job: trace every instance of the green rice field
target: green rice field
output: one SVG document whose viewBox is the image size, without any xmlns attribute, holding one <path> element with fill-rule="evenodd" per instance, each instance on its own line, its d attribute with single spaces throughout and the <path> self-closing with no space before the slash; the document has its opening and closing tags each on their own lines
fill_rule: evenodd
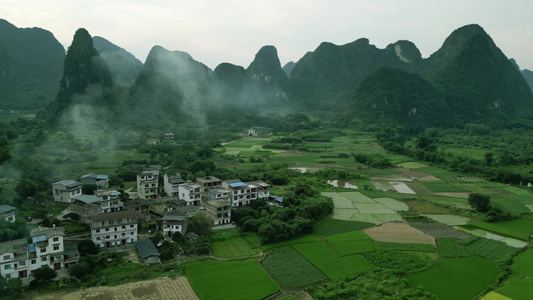
<svg viewBox="0 0 533 300">
<path fill-rule="evenodd" d="M 460 299 L 472 299 L 484 289 L 495 282 L 499 274 L 496 264 L 486 259 L 479 257 L 467 257 L 465 258 L 458 258 L 442 259 L 434 266 L 421 272 L 410 274 L 406 276 L 410 284 L 415 287 L 419 285 L 423 286 L 426 290 L 436 295 L 440 299 L 446 300 L 447 299 L 453 300 Z"/>
<path fill-rule="evenodd" d="M 514 300 L 526 300 L 533 299 L 533 277 L 525 277 L 513 276 L 507 280 L 504 286 L 497 289 L 494 291 L 502 295 L 510 298 Z"/>
<path fill-rule="evenodd" d="M 401 211 L 408 211 L 409 207 L 404 203 L 400 201 L 390 198 L 375 198 L 373 200 L 380 204 L 381 204 L 392 210 L 396 212 Z"/>
<path fill-rule="evenodd" d="M 354 231 L 357 231 L 375 225 L 372 223 L 358 222 L 338 220 L 330 218 L 324 218 L 315 225 L 313 230 L 313 234 L 321 237 L 325 237 L 338 234 Z"/>
<path fill-rule="evenodd" d="M 506 221 L 494 223 L 479 222 L 471 223 L 472 225 L 485 230 L 516 238 L 522 240 L 528 240 L 531 234 L 533 234 L 533 221 L 529 220 L 521 219 Z"/>
<path fill-rule="evenodd" d="M 227 258 L 232 258 L 250 256 L 255 255 L 259 253 L 259 249 L 252 247 L 259 244 L 259 241 L 256 235 L 248 233 L 248 234 L 241 237 L 236 231 L 230 231 L 236 234 L 232 235 L 221 240 L 215 240 L 212 245 L 212 255 L 216 257 Z M 219 235 L 219 232 L 215 233 Z"/>
<path fill-rule="evenodd" d="M 265 252 L 269 250 L 274 248 L 287 246 L 304 243 L 317 242 L 323 242 L 322 239 L 315 235 L 305 235 L 291 240 L 265 245 L 264 245 L 260 247 L 261 251 Z"/>
<path fill-rule="evenodd" d="M 263 266 L 272 277 L 284 288 L 292 289 L 313 284 L 327 280 L 327 277 L 308 261 L 297 252 L 293 247 L 288 246 L 279 248 L 273 249 L 262 262 Z"/>
<path fill-rule="evenodd" d="M 533 277 L 533 251 L 531 248 L 521 254 L 515 260 L 511 267 L 511 270 L 515 273 L 519 274 L 523 276 Z"/>
<path fill-rule="evenodd" d="M 423 184 L 426 188 L 432 192 L 436 193 L 441 192 L 468 192 L 470 191 L 461 187 L 460 186 L 445 182 L 439 182 L 441 181 L 437 182 L 424 182 Z"/>
<path fill-rule="evenodd" d="M 212 299 L 217 300 L 222 298 L 229 299 L 240 299 L 244 300 L 255 299 L 263 299 L 279 291 L 279 287 L 276 283 L 261 267 L 259 263 L 256 259 L 241 261 L 214 261 L 194 262 L 185 265 L 185 271 L 190 283 L 194 290 L 201 299 L 206 300 Z"/>
<path fill-rule="evenodd" d="M 312 243 L 297 244 L 293 246 L 298 252 L 330 279 L 336 279 L 374 269 L 376 267 L 359 255 L 351 255 L 340 257 L 337 253 L 322 242 L 314 242 Z"/>
<path fill-rule="evenodd" d="M 470 218 L 462 216 L 457 215 L 445 214 L 421 214 L 421 215 L 440 223 L 451 226 L 466 225 L 470 222 Z"/>
</svg>

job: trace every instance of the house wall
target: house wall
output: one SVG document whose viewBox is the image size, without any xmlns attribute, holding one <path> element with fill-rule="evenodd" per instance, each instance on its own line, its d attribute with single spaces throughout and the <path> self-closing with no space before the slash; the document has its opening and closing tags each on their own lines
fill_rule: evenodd
<svg viewBox="0 0 533 300">
<path fill-rule="evenodd" d="M 91 240 L 100 247 L 109 247 L 133 243 L 138 240 L 138 236 L 137 218 L 125 218 L 123 219 L 111 220 L 103 222 L 92 222 L 91 231 Z"/>
</svg>

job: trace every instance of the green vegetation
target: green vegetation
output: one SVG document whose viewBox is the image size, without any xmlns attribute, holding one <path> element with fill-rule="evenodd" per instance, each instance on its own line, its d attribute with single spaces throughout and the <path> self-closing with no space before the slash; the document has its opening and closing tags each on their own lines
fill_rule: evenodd
<svg viewBox="0 0 533 300">
<path fill-rule="evenodd" d="M 495 264 L 489 260 L 479 257 L 467 257 L 465 258 L 458 258 L 442 259 L 434 266 L 421 272 L 410 274 L 406 276 L 412 286 L 416 286 L 421 285 L 430 292 L 434 294 L 440 299 L 472 299 L 486 288 L 490 287 L 497 279 L 499 272 Z"/>
<path fill-rule="evenodd" d="M 441 257 L 448 258 L 452 258 L 465 257 L 469 255 L 461 239 L 455 238 L 449 238 L 444 237 L 440 238 L 437 238 L 436 241 L 438 253 Z"/>
<path fill-rule="evenodd" d="M 193 288 L 201 299 L 219 299 L 222 297 L 229 299 L 263 299 L 279 291 L 279 287 L 265 272 L 261 267 L 258 260 L 251 259 L 243 261 L 210 261 L 189 263 L 185 267 L 186 274 Z"/>
<path fill-rule="evenodd" d="M 216 257 L 228 258 L 237 257 L 244 257 L 258 254 L 260 250 L 256 249 L 259 244 L 259 240 L 255 234 L 251 233 L 244 233 L 240 234 L 234 231 L 216 231 L 211 237 L 213 242 L 212 247 L 212 255 Z"/>
<path fill-rule="evenodd" d="M 389 297 L 392 299 L 436 299 L 433 295 L 419 286 L 415 288 L 409 285 L 406 280 L 402 280 L 396 275 L 391 272 L 382 270 L 371 272 L 367 272 L 341 279 L 337 279 L 332 282 L 316 286 L 312 286 L 308 289 L 312 292 L 313 299 L 326 300 L 333 300 L 345 298 L 352 299 L 385 299 Z"/>
<path fill-rule="evenodd" d="M 436 250 L 435 246 L 428 244 L 401 243 L 397 243 L 381 242 L 374 241 L 374 246 L 376 250 L 381 251 L 402 251 L 425 252 L 435 252 Z"/>
<path fill-rule="evenodd" d="M 333 235 L 354 231 L 357 231 L 369 227 L 373 225 L 372 223 L 361 222 L 347 221 L 339 220 L 328 218 L 324 218 L 316 224 L 313 230 L 313 234 L 322 237 L 327 237 Z"/>
<path fill-rule="evenodd" d="M 262 262 L 263 266 L 270 275 L 284 288 L 292 289 L 313 284 L 327 280 L 326 276 L 304 258 L 295 250 L 291 246 L 287 247 L 281 247 L 270 251 L 267 256 Z"/>
<path fill-rule="evenodd" d="M 359 255 L 350 255 L 341 257 L 326 244 L 322 242 L 313 242 L 311 243 L 305 243 L 293 245 L 296 250 L 330 279 L 335 279 L 351 275 L 365 271 L 374 269 L 376 267 Z"/>
<path fill-rule="evenodd" d="M 533 232 L 533 221 L 526 219 L 519 219 L 517 220 L 505 221 L 494 223 L 478 222 L 474 222 L 470 224 L 482 229 L 516 238 L 522 240 L 528 240 L 530 236 Z"/>
<path fill-rule="evenodd" d="M 361 255 L 368 261 L 380 268 L 391 271 L 396 274 L 410 273 L 416 271 L 428 268 L 434 264 L 433 260 L 423 253 L 401 251 L 377 251 L 379 252 L 367 253 Z"/>
</svg>

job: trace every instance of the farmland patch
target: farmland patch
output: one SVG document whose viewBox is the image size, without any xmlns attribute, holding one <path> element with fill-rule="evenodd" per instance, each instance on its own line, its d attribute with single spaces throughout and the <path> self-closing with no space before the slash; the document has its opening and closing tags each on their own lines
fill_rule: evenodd
<svg viewBox="0 0 533 300">
<path fill-rule="evenodd" d="M 336 279 L 374 269 L 376 267 L 359 255 L 350 255 L 341 257 L 337 254 L 323 242 L 315 242 L 313 243 L 297 244 L 293 246 L 299 253 L 320 270 L 330 279 Z"/>
<path fill-rule="evenodd" d="M 341 193 L 341 195 L 349 199 L 354 203 L 374 203 L 374 201 L 369 197 L 359 192 L 343 192 L 345 193 Z"/>
<path fill-rule="evenodd" d="M 329 218 L 324 218 L 315 225 L 313 229 L 313 234 L 323 237 L 354 231 L 358 231 L 368 227 L 373 226 L 373 223 L 359 222 L 338 220 Z"/>
<path fill-rule="evenodd" d="M 470 222 L 470 218 L 462 216 L 457 215 L 445 214 L 421 214 L 424 216 L 435 221 L 446 225 L 453 226 L 462 225 L 466 225 Z"/>
<path fill-rule="evenodd" d="M 511 270 L 516 273 L 524 276 L 533 277 L 533 252 L 532 248 L 531 248 L 521 254 L 514 262 L 511 267 Z"/>
<path fill-rule="evenodd" d="M 494 282 L 499 274 L 496 264 L 486 259 L 479 257 L 467 257 L 465 258 L 460 258 L 442 259 L 434 266 L 424 271 L 407 275 L 407 279 L 412 286 L 422 285 L 427 290 L 434 294 L 440 299 L 471 299 L 486 287 Z"/>
<path fill-rule="evenodd" d="M 370 203 L 358 204 L 360 203 L 354 204 L 354 205 L 359 212 L 359 213 L 364 214 L 395 214 L 396 212 L 381 204 L 377 203 L 373 202 L 375 203 Z"/>
<path fill-rule="evenodd" d="M 354 215 L 358 214 L 359 211 L 356 209 L 349 209 L 335 208 L 333 211 L 333 215 L 332 217 L 333 219 L 342 220 L 348 221 L 352 219 Z"/>
<path fill-rule="evenodd" d="M 403 182 L 390 182 L 390 183 L 397 192 L 403 194 L 417 194 Z"/>
<path fill-rule="evenodd" d="M 487 230 L 505 235 L 523 240 L 528 240 L 531 234 L 533 234 L 533 221 L 524 219 L 518 219 L 516 220 L 506 221 L 494 223 L 478 222 L 471 224 L 477 227 Z"/>
<path fill-rule="evenodd" d="M 400 211 L 407 211 L 409 208 L 406 204 L 400 201 L 390 198 L 375 198 L 373 200 L 387 207 L 392 210 L 397 212 Z"/>
<path fill-rule="evenodd" d="M 470 234 L 460 231 L 454 229 L 444 224 L 439 223 L 435 222 L 424 222 L 408 221 L 409 225 L 421 231 L 426 234 L 436 238 L 444 237 L 457 238 L 463 239 L 471 236 Z"/>
<path fill-rule="evenodd" d="M 454 226 L 453 228 L 467 233 L 488 239 L 499 241 L 503 242 L 510 246 L 517 248 L 520 248 L 526 246 L 527 244 L 526 242 L 521 240 L 505 237 L 501 235 L 495 234 L 491 232 L 482 229 L 469 227 L 467 228 L 460 226 Z"/>
<path fill-rule="evenodd" d="M 243 261 L 214 261 L 196 262 L 187 264 L 185 270 L 191 285 L 201 299 L 220 299 L 221 295 L 228 299 L 263 299 L 279 291 L 279 287 L 268 275 L 261 267 L 258 260 L 247 260 Z"/>
<path fill-rule="evenodd" d="M 379 224 L 392 221 L 398 221 L 403 220 L 401 216 L 395 213 L 396 214 L 354 214 L 350 221 L 363 222 L 375 224 Z"/>
<path fill-rule="evenodd" d="M 416 169 L 420 168 L 427 167 L 427 165 L 422 164 L 418 162 L 405 162 L 398 165 L 400 166 L 407 169 Z"/>
<path fill-rule="evenodd" d="M 379 190 L 384 192 L 393 191 L 395 192 L 396 191 L 392 185 L 387 181 L 372 181 L 371 183 L 373 184 L 375 188 Z"/>
<path fill-rule="evenodd" d="M 431 244 L 434 244 L 434 238 L 410 226 L 404 222 L 387 222 L 364 230 L 364 232 L 370 236 L 374 241 L 401 243 Z"/>
<path fill-rule="evenodd" d="M 516 300 L 523 299 L 533 299 L 533 277 L 527 277 L 525 278 L 517 276 L 513 276 L 507 280 L 504 286 L 494 291 L 500 294 Z"/>
<path fill-rule="evenodd" d="M 292 289 L 317 283 L 328 279 L 327 277 L 308 261 L 303 257 L 292 247 L 288 246 L 288 247 L 277 248 L 271 251 L 268 255 L 262 262 L 263 266 L 267 271 L 282 287 Z"/>
</svg>

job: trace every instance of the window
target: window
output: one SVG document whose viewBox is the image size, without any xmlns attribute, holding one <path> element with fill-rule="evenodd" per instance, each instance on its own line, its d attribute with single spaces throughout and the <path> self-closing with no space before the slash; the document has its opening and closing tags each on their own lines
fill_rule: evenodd
<svg viewBox="0 0 533 300">
<path fill-rule="evenodd" d="M 101 238 L 100 237 L 96 237 L 96 240 L 100 240 Z"/>
<path fill-rule="evenodd" d="M 8 264 L 4 265 L 4 270 L 8 270 L 11 269 L 11 264 Z"/>
<path fill-rule="evenodd" d="M 130 228 L 133 228 L 135 226 L 132 224 L 131 223 Z"/>
<path fill-rule="evenodd" d="M 41 253 L 45 253 L 46 252 L 46 248 L 41 248 L 40 252 L 41 250 Z"/>
<path fill-rule="evenodd" d="M 54 237 L 53 240 L 55 242 L 59 241 L 59 238 L 58 237 Z"/>
<path fill-rule="evenodd" d="M 41 257 L 41 260 L 42 262 L 47 261 L 47 257 L 46 256 L 42 256 L 44 257 Z"/>
<path fill-rule="evenodd" d="M 20 261 L 19 264 L 21 266 L 25 266 L 26 265 L 26 261 Z"/>
<path fill-rule="evenodd" d="M 4 257 L 3 255 L 3 260 L 9 260 L 10 259 L 10 255 L 5 255 Z"/>
<path fill-rule="evenodd" d="M 130 235 L 134 235 L 134 232 L 130 232 Z"/>
<path fill-rule="evenodd" d="M 96 229 L 96 233 L 99 233 L 100 231 L 100 229 Z"/>
<path fill-rule="evenodd" d="M 36 260 L 34 259 L 32 259 L 31 262 L 31 264 L 36 264 Z"/>
<path fill-rule="evenodd" d="M 59 246 L 58 245 L 54 245 L 56 246 L 53 246 L 53 250 L 55 251 L 59 250 Z"/>
<path fill-rule="evenodd" d="M 10 279 L 11 278 L 11 274 L 6 274 L 5 277 L 6 279 Z"/>
</svg>

